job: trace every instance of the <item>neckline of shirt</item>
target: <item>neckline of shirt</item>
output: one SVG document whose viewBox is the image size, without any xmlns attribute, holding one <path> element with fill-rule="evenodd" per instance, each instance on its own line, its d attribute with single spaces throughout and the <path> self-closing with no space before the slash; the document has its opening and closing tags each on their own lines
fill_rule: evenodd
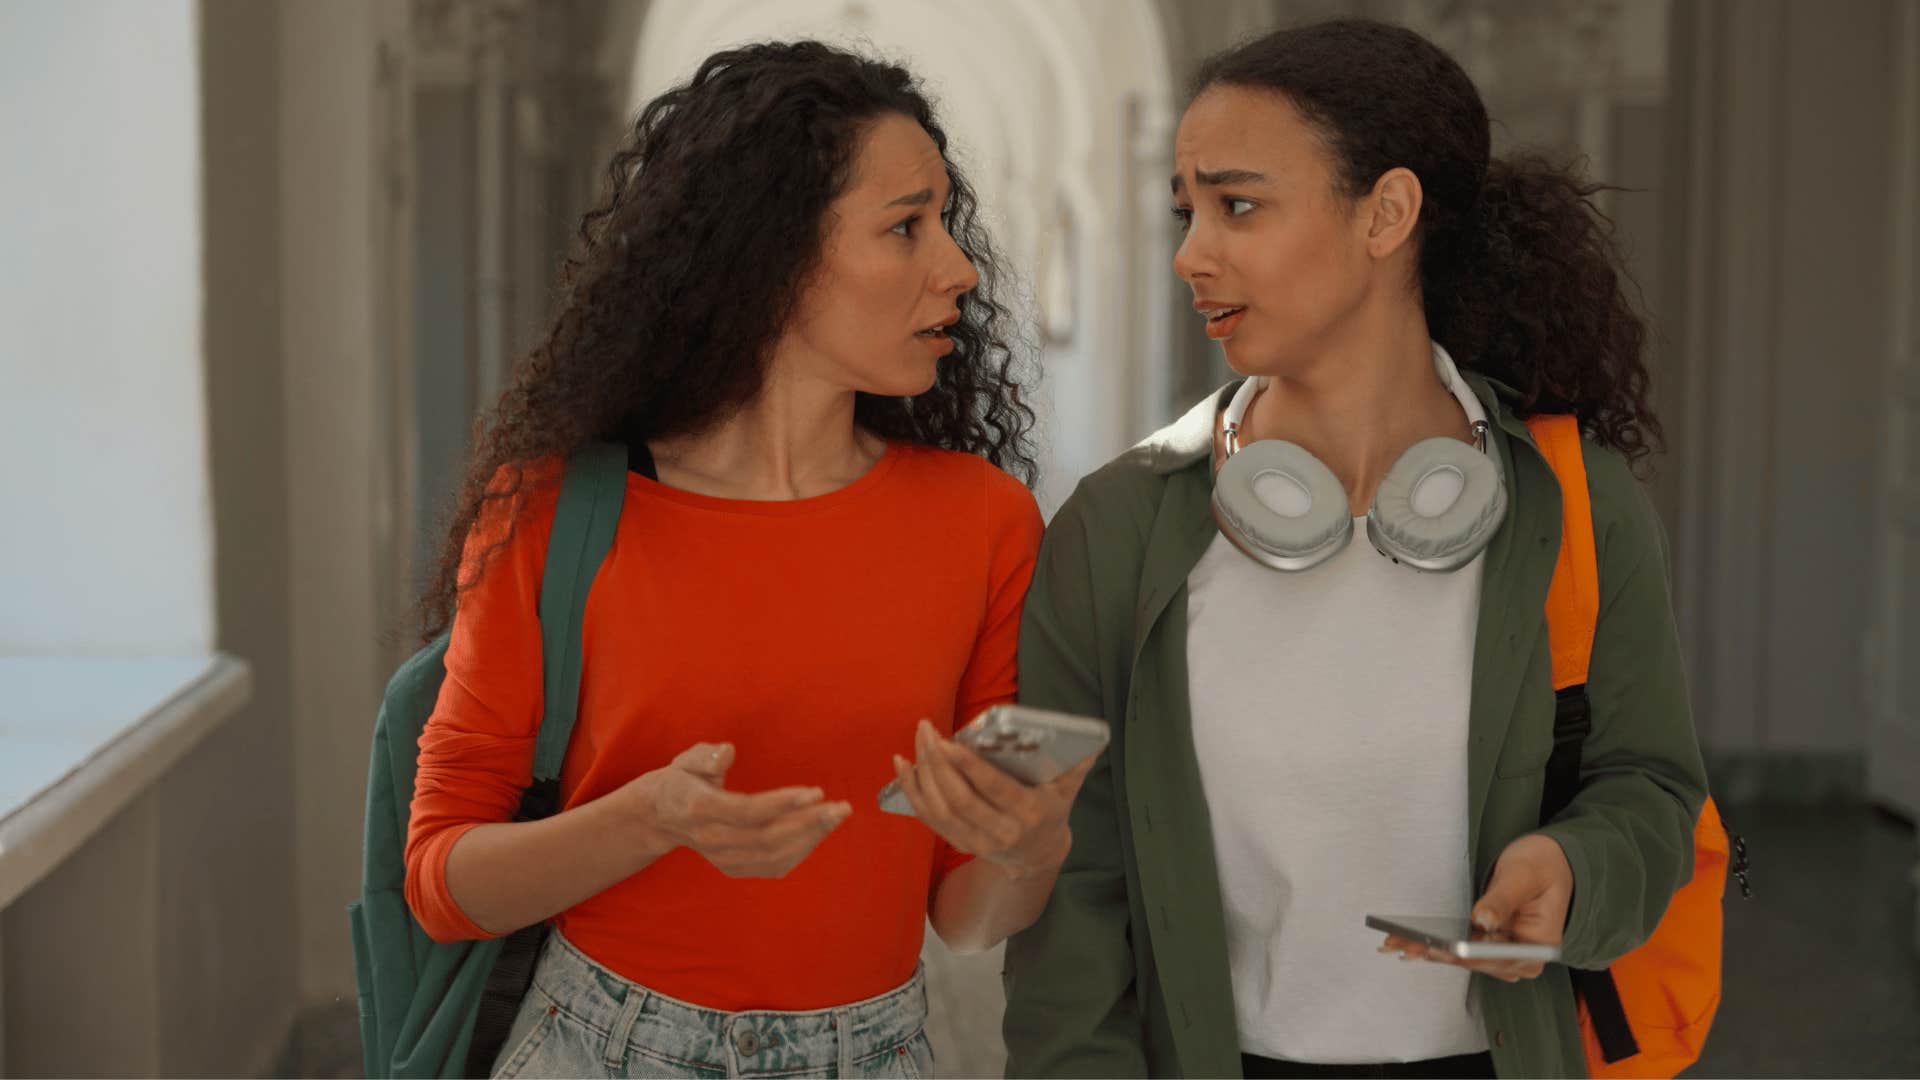
<svg viewBox="0 0 1920 1080">
<path fill-rule="evenodd" d="M 629 491 L 699 510 L 740 515 L 771 517 L 802 516 L 836 508 L 861 497 L 885 481 L 897 464 L 905 449 L 901 443 L 889 439 L 881 456 L 864 474 L 842 487 L 814 496 L 796 499 L 772 500 L 739 499 L 686 491 L 629 471 L 627 478 Z"/>
</svg>

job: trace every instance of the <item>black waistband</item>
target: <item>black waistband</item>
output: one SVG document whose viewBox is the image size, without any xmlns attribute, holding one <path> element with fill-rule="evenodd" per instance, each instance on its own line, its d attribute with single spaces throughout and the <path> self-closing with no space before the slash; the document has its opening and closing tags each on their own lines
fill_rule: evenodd
<svg viewBox="0 0 1920 1080">
<path fill-rule="evenodd" d="M 1269 1078 L 1450 1078 L 1475 1078 L 1479 1080 L 1490 1080 L 1496 1075 L 1490 1053 L 1483 1052 L 1419 1061 L 1352 1064 L 1314 1064 L 1273 1059 L 1242 1053 L 1243 1075 L 1251 1080 Z"/>
</svg>

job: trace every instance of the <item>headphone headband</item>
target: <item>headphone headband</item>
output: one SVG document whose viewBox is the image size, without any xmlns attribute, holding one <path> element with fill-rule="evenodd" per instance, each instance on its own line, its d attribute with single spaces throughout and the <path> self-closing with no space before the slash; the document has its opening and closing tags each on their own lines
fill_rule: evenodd
<svg viewBox="0 0 1920 1080">
<path fill-rule="evenodd" d="M 1245 379 L 1230 401 L 1223 414 L 1223 430 L 1224 456 L 1231 456 L 1239 450 L 1239 431 L 1252 401 L 1265 386 L 1268 379 L 1263 376 L 1255 376 Z"/>
<path fill-rule="evenodd" d="M 1222 413 L 1224 457 L 1229 457 L 1241 449 L 1240 433 L 1246 414 L 1255 398 L 1268 386 L 1269 378 L 1265 376 L 1250 376 L 1244 380 Z M 1456 398 L 1471 418 L 1479 408 L 1478 403 L 1471 401 L 1471 391 L 1466 388 L 1450 355 L 1437 342 L 1432 344 L 1435 373 L 1442 383 Z M 1486 419 L 1474 418 L 1470 423 L 1479 450 L 1485 454 L 1490 425 Z"/>
</svg>

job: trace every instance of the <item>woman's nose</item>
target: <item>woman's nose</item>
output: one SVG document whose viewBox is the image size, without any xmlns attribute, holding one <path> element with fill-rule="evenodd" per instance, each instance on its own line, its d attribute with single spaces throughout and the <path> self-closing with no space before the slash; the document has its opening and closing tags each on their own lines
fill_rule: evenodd
<svg viewBox="0 0 1920 1080">
<path fill-rule="evenodd" d="M 1196 226 L 1188 229 L 1174 255 L 1173 267 L 1180 278 L 1190 282 L 1213 274 L 1214 264 L 1212 253 L 1202 235 L 1202 230 Z"/>
<path fill-rule="evenodd" d="M 949 237 L 949 251 L 947 260 L 942 267 L 939 291 L 944 295 L 959 295 L 972 290 L 979 284 L 980 277 L 977 269 L 959 245 Z"/>
</svg>

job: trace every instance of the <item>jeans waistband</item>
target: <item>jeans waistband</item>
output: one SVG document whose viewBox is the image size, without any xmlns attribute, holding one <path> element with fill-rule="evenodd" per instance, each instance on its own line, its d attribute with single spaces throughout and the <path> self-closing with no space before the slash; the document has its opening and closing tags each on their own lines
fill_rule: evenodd
<svg viewBox="0 0 1920 1080">
<path fill-rule="evenodd" d="M 680 1001 L 624 978 L 595 962 L 556 931 L 550 934 L 532 983 L 577 1023 L 606 1038 L 608 1063 L 625 1060 L 629 1047 L 686 1064 L 724 1070 L 733 1075 L 786 1072 L 811 1066 L 836 1066 L 845 1073 L 856 1063 L 882 1053 L 897 1053 L 924 1028 L 927 1012 L 923 970 L 917 969 L 907 984 L 870 999 L 812 1011 L 751 1010 L 727 1013 Z"/>
</svg>

